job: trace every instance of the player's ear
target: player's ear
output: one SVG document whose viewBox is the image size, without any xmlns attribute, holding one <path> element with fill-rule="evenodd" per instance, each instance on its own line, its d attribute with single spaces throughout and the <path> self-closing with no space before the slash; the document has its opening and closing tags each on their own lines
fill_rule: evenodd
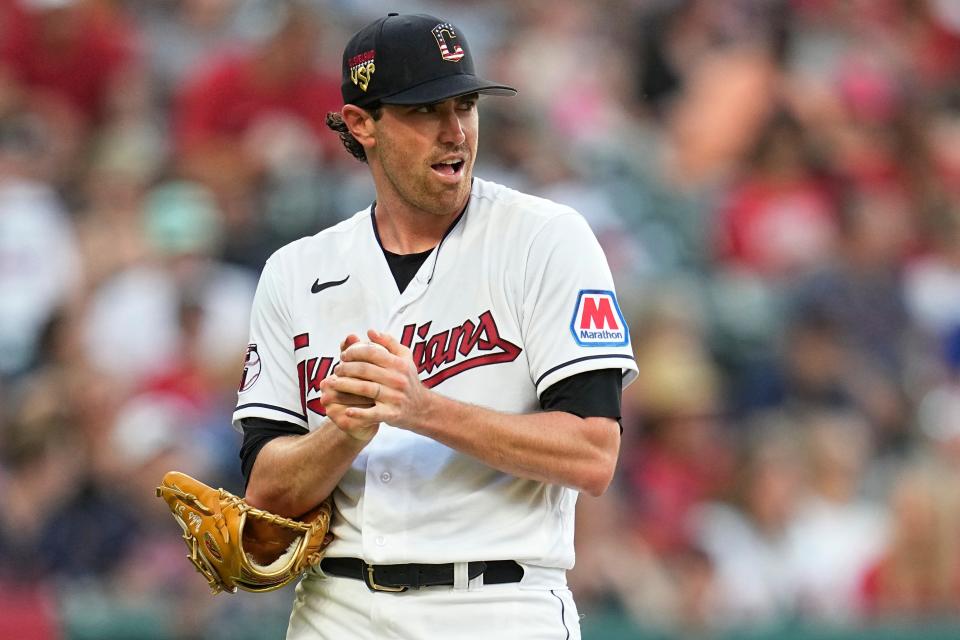
<svg viewBox="0 0 960 640">
<path fill-rule="evenodd" d="M 342 108 L 341 115 L 344 123 L 347 127 L 353 137 L 366 149 L 372 149 L 375 145 L 375 122 L 372 115 L 364 109 L 355 105 L 347 104 Z"/>
</svg>

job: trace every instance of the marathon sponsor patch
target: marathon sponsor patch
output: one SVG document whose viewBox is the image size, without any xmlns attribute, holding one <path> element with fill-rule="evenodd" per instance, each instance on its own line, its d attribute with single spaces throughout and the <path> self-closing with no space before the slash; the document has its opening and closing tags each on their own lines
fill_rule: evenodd
<svg viewBox="0 0 960 640">
<path fill-rule="evenodd" d="M 626 346 L 629 342 L 629 331 L 614 293 L 608 290 L 580 290 L 577 299 L 570 327 L 574 340 L 581 347 L 609 347 Z"/>
</svg>

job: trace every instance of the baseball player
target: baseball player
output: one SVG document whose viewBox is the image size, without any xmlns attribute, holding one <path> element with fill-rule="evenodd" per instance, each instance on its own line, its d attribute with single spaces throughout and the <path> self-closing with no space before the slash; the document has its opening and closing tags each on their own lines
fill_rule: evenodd
<svg viewBox="0 0 960 640">
<path fill-rule="evenodd" d="M 574 506 L 579 491 L 601 495 L 611 481 L 618 453 L 621 388 L 637 375 L 628 333 L 603 252 L 584 219 L 573 209 L 473 177 L 481 94 L 514 95 L 515 89 L 477 77 L 465 35 L 452 23 L 430 16 L 390 14 L 355 33 L 343 52 L 343 109 L 327 119 L 352 154 L 369 165 L 377 200 L 342 223 L 281 248 L 266 262 L 253 307 L 248 354 L 234 419 L 244 434 L 241 456 L 249 503 L 288 516 L 304 513 L 333 493 L 333 540 L 320 567 L 310 571 L 298 585 L 287 638 L 580 638 L 578 615 L 564 576 L 573 565 Z"/>
</svg>

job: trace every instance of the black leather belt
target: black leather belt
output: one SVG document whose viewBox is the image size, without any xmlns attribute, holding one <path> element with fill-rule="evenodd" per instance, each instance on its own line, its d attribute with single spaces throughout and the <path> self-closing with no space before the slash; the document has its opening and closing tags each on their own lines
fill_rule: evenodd
<svg viewBox="0 0 960 640">
<path fill-rule="evenodd" d="M 363 580 L 371 591 L 403 592 L 410 588 L 450 585 L 454 585 L 454 567 L 453 563 L 443 564 L 416 564 L 368 565 L 363 560 L 355 558 L 324 558 L 321 563 L 322 570 L 331 575 Z M 470 580 L 482 574 L 485 584 L 497 584 L 519 582 L 523 576 L 523 568 L 513 560 L 468 562 L 468 576 Z"/>
</svg>

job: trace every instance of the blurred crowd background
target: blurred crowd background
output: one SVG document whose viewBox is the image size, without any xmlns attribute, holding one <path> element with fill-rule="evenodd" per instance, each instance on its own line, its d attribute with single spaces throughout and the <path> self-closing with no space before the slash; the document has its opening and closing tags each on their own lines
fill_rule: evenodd
<svg viewBox="0 0 960 640">
<path fill-rule="evenodd" d="M 517 99 L 483 99 L 478 175 L 574 206 L 586 217 L 605 247 L 630 324 L 641 377 L 625 392 L 622 455 L 615 484 L 603 498 L 580 500 L 576 568 L 569 577 L 583 615 L 584 638 L 833 637 L 957 637 L 960 585 L 960 3 L 954 0 L 491 0 L 470 2 L 397 0 L 5 0 L 0 3 L 0 577 L 0 638 L 266 638 L 282 636 L 292 593 L 208 597 L 205 583 L 186 560 L 178 530 L 152 487 L 173 467 L 239 493 L 243 490 L 231 417 L 243 358 L 251 299 L 263 261 L 280 245 L 348 217 L 373 199 L 367 168 L 349 157 L 323 123 L 326 111 L 339 109 L 340 53 L 349 34 L 390 9 L 449 18 L 466 32 L 483 74 L 519 87 Z"/>
</svg>

